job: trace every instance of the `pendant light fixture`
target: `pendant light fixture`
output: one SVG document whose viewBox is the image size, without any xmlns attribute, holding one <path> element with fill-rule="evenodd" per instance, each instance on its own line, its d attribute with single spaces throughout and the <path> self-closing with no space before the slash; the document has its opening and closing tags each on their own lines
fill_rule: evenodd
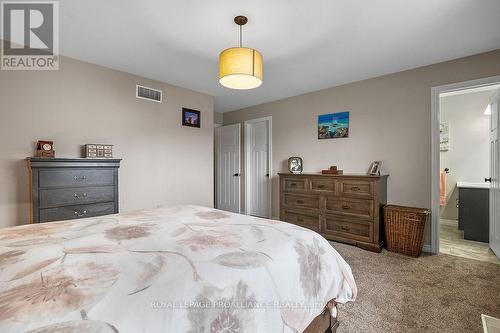
<svg viewBox="0 0 500 333">
<path fill-rule="evenodd" d="M 246 16 L 238 16 L 234 18 L 234 22 L 239 26 L 240 32 L 240 42 L 239 47 L 228 48 L 220 53 L 219 60 L 219 83 L 227 88 L 243 90 L 256 88 L 262 84 L 263 70 L 263 59 L 261 53 L 256 50 L 242 46 L 242 26 L 249 22 Z"/>
</svg>

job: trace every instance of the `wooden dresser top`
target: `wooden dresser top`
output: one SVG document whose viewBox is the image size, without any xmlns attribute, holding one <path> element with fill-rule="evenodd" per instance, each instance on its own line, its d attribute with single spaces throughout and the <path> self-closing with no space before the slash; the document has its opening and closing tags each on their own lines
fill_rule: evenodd
<svg viewBox="0 0 500 333">
<path fill-rule="evenodd" d="M 285 173 L 278 173 L 279 176 L 299 176 L 297 177 L 317 176 L 335 178 L 375 178 L 373 179 L 384 178 L 389 177 L 389 175 L 369 175 L 358 173 L 360 174 L 350 174 L 334 175 L 330 174 L 312 173 L 303 173 L 299 174 Z"/>
</svg>

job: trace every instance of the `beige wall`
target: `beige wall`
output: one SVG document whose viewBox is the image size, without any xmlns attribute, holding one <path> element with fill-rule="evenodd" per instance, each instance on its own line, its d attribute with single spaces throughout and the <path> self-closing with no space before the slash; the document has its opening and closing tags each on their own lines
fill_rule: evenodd
<svg viewBox="0 0 500 333">
<path fill-rule="evenodd" d="M 160 205 L 195 204 L 213 206 L 213 97 L 201 93 L 67 58 L 61 58 L 60 71 L 0 71 L 0 141 L 1 145 L 0 162 L 0 227 L 26 223 L 29 219 L 28 177 L 24 159 L 34 154 L 34 142 L 39 139 L 54 140 L 57 157 L 80 157 L 80 145 L 87 143 L 107 143 L 115 145 L 114 157 L 123 159 L 120 171 L 120 210 L 125 211 L 155 207 Z M 135 98 L 135 84 L 163 89 L 165 101 L 161 104 Z M 202 111 L 202 129 L 181 127 L 181 110 L 182 106 Z"/>
<path fill-rule="evenodd" d="M 214 112 L 214 124 L 218 125 L 222 125 L 223 123 L 223 113 L 218 112 Z"/>
<path fill-rule="evenodd" d="M 495 90 L 442 97 L 440 99 L 440 121 L 448 123 L 450 144 L 449 151 L 440 151 L 440 169 L 449 168 L 450 172 L 447 177 L 447 193 L 448 203 L 441 211 L 441 217 L 445 219 L 458 219 L 458 210 L 456 203 L 458 192 L 456 185 L 456 181 L 482 183 L 489 174 L 489 116 L 483 114 Z"/>
<path fill-rule="evenodd" d="M 337 165 L 347 173 L 358 172 L 366 172 L 371 161 L 382 160 L 382 172 L 390 174 L 388 182 L 388 200 L 392 203 L 423 207 L 431 207 L 431 87 L 496 75 L 500 75 L 500 49 L 492 52 L 353 83 L 240 110 L 224 114 L 224 124 L 230 124 L 250 119 L 267 116 L 273 116 L 273 215 L 277 217 L 279 209 L 279 195 L 277 173 L 286 170 L 286 160 L 291 156 L 302 156 L 304 160 L 304 171 L 309 172 L 317 172 L 331 165 Z M 317 140 L 317 115 L 350 110 L 350 137 L 342 139 Z M 426 242 L 430 243 L 430 230 L 426 234 Z"/>
</svg>

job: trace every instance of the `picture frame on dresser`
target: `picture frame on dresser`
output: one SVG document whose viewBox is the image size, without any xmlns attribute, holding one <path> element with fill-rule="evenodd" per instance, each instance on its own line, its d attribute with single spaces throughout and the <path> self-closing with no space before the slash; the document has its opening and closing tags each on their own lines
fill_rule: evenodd
<svg viewBox="0 0 500 333">
<path fill-rule="evenodd" d="M 382 162 L 380 161 L 373 161 L 370 165 L 369 169 L 367 173 L 369 175 L 380 175 L 381 173 L 380 171 Z"/>
<path fill-rule="evenodd" d="M 119 193 L 118 188 L 119 170 L 121 159 L 93 159 L 83 158 L 71 159 L 57 158 L 53 159 L 33 158 L 27 158 L 27 163 L 30 181 L 30 223 L 39 223 L 68 220 L 119 213 Z"/>
<path fill-rule="evenodd" d="M 294 174 L 298 174 L 302 173 L 303 169 L 303 161 L 301 157 L 290 157 L 288 160 L 288 168 L 290 173 Z"/>
</svg>

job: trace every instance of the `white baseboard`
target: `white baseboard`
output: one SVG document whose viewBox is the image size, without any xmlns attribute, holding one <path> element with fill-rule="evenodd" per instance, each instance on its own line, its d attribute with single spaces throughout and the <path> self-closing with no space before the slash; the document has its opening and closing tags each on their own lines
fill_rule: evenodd
<svg viewBox="0 0 500 333">
<path fill-rule="evenodd" d="M 422 248 L 422 250 L 423 252 L 432 253 L 431 246 L 430 244 L 424 244 Z"/>
</svg>

